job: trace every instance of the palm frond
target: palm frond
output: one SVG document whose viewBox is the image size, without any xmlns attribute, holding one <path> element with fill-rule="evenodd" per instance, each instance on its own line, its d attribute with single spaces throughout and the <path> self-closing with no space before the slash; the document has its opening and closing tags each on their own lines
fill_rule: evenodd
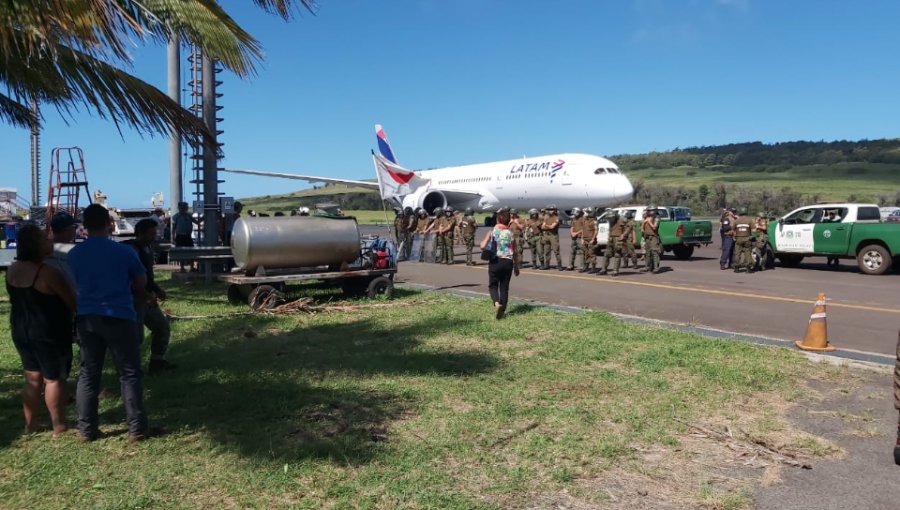
<svg viewBox="0 0 900 510">
<path fill-rule="evenodd" d="M 118 126 L 124 123 L 142 132 L 168 134 L 171 125 L 177 126 L 189 141 L 196 142 L 209 135 L 202 121 L 158 89 L 133 75 L 89 54 L 58 44 L 25 61 L 10 60 L 0 61 L 0 82 L 5 83 L 14 102 L 22 106 L 27 98 L 36 97 L 42 102 L 54 106 L 65 118 L 69 118 L 79 105 L 85 105 L 90 112 L 102 118 L 111 120 Z M 14 104 L 0 105 L 6 118 L 12 118 L 17 110 Z"/>
<path fill-rule="evenodd" d="M 293 15 L 294 11 L 304 8 L 310 12 L 315 14 L 316 4 L 315 0 L 253 0 L 254 3 L 265 11 L 271 14 L 276 14 L 285 19 L 290 19 Z"/>
<path fill-rule="evenodd" d="M 35 119 L 30 108 L 0 93 L 0 119 L 16 127 L 30 129 Z"/>
</svg>

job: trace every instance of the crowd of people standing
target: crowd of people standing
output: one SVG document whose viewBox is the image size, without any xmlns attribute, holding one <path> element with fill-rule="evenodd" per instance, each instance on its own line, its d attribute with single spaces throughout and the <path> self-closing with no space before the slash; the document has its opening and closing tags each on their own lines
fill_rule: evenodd
<svg viewBox="0 0 900 510">
<path fill-rule="evenodd" d="M 19 229 L 16 261 L 7 270 L 6 285 L 11 304 L 10 320 L 13 341 L 21 360 L 25 376 L 22 397 L 26 433 L 38 431 L 41 393 L 50 416 L 54 436 L 66 432 L 65 410 L 72 397 L 66 383 L 72 367 L 74 342 L 78 345 L 80 367 L 75 395 L 78 434 L 81 441 L 88 442 L 100 437 L 98 409 L 103 365 L 108 352 L 118 373 L 130 440 L 139 441 L 159 433 L 160 429 L 149 427 L 143 400 L 143 376 L 140 355 L 145 324 L 152 332 L 151 357 L 148 370 L 151 374 L 175 368 L 166 358 L 170 333 L 168 321 L 159 307 L 159 301 L 166 298 L 166 292 L 155 283 L 153 275 L 153 248 L 160 225 L 158 219 L 148 218 L 137 222 L 135 239 L 128 243 L 117 243 L 110 238 L 111 222 L 109 211 L 101 205 L 93 204 L 83 210 L 83 223 L 88 238 L 74 245 L 76 222 L 68 213 L 57 213 L 50 222 L 52 236 L 36 224 L 26 224 Z"/>
</svg>

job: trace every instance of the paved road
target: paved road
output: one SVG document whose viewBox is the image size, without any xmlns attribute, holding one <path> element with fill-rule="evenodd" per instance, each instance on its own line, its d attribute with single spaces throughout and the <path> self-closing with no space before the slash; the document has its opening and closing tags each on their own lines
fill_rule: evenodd
<svg viewBox="0 0 900 510">
<path fill-rule="evenodd" d="M 817 294 L 823 291 L 828 298 L 828 332 L 831 343 L 840 348 L 892 355 L 895 351 L 900 318 L 900 275 L 867 276 L 859 273 L 854 261 L 844 260 L 839 270 L 827 269 L 824 259 L 809 259 L 796 268 L 782 268 L 748 275 L 719 270 L 718 261 L 720 251 L 717 244 L 696 250 L 691 261 L 681 261 L 665 255 L 662 264 L 664 272 L 657 275 L 645 274 L 626 268 L 619 277 L 600 276 L 571 272 L 525 270 L 512 284 L 513 297 L 615 312 L 783 339 L 800 339 L 804 334 Z M 458 265 L 444 266 L 403 262 L 398 275 L 399 280 L 441 287 L 455 287 L 487 293 L 486 266 L 468 267 L 463 264 L 462 247 L 456 247 Z M 562 231 L 563 261 L 568 262 L 567 231 Z"/>
</svg>

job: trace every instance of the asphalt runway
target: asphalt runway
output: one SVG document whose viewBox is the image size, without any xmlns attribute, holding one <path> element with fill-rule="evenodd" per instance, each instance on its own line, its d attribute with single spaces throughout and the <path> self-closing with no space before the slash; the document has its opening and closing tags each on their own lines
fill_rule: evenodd
<svg viewBox="0 0 900 510">
<path fill-rule="evenodd" d="M 670 254 L 663 256 L 661 273 L 656 275 L 641 273 L 632 268 L 626 269 L 618 277 L 601 276 L 558 270 L 540 271 L 527 268 L 511 284 L 511 297 L 613 312 L 666 321 L 789 340 L 802 339 L 818 293 L 824 292 L 828 300 L 827 319 L 829 341 L 839 349 L 854 350 L 889 355 L 894 355 L 900 323 L 900 276 L 895 271 L 881 276 L 861 275 L 854 260 L 842 260 L 840 269 L 827 269 L 824 258 L 808 258 L 797 268 L 782 268 L 750 274 L 719 270 L 719 242 L 717 234 L 712 246 L 696 249 L 690 261 L 679 261 Z M 486 263 L 479 261 L 476 267 L 465 267 L 463 247 L 456 245 L 455 250 L 457 264 L 452 266 L 402 262 L 397 278 L 401 281 L 487 293 Z M 567 230 L 561 230 L 561 251 L 564 263 L 569 262 L 570 244 Z M 480 241 L 486 230 L 481 228 L 476 239 Z M 366 233 L 375 233 L 375 227 L 366 227 Z M 530 254 L 526 252 L 525 260 L 530 262 Z"/>
</svg>

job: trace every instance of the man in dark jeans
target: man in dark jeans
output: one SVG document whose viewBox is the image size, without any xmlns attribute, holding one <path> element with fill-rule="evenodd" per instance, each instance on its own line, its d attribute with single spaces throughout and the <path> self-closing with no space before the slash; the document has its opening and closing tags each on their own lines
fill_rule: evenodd
<svg viewBox="0 0 900 510">
<path fill-rule="evenodd" d="M 98 397 L 101 376 L 106 350 L 110 351 L 120 378 L 122 399 L 125 407 L 130 441 L 140 441 L 151 435 L 143 405 L 142 372 L 140 366 L 140 350 L 136 324 L 135 299 L 146 300 L 146 281 L 145 270 L 133 249 L 108 239 L 109 212 L 102 205 L 94 204 L 84 210 L 84 225 L 88 232 L 88 239 L 71 250 L 68 256 L 68 261 L 78 289 L 78 298 L 76 321 L 80 342 L 81 367 L 77 388 L 78 427 L 81 441 L 93 441 L 99 437 Z"/>
<path fill-rule="evenodd" d="M 150 298 L 145 302 L 135 302 L 139 342 L 143 340 L 145 327 L 151 331 L 151 355 L 148 370 L 149 375 L 176 368 L 175 364 L 170 363 L 166 358 L 169 346 L 171 329 L 168 320 L 158 304 L 167 298 L 164 290 L 156 284 L 153 271 L 154 259 L 153 244 L 156 240 L 158 225 L 156 221 L 148 218 L 140 220 L 135 226 L 135 238 L 123 242 L 135 250 L 144 268 L 147 281 L 146 290 Z"/>
</svg>

